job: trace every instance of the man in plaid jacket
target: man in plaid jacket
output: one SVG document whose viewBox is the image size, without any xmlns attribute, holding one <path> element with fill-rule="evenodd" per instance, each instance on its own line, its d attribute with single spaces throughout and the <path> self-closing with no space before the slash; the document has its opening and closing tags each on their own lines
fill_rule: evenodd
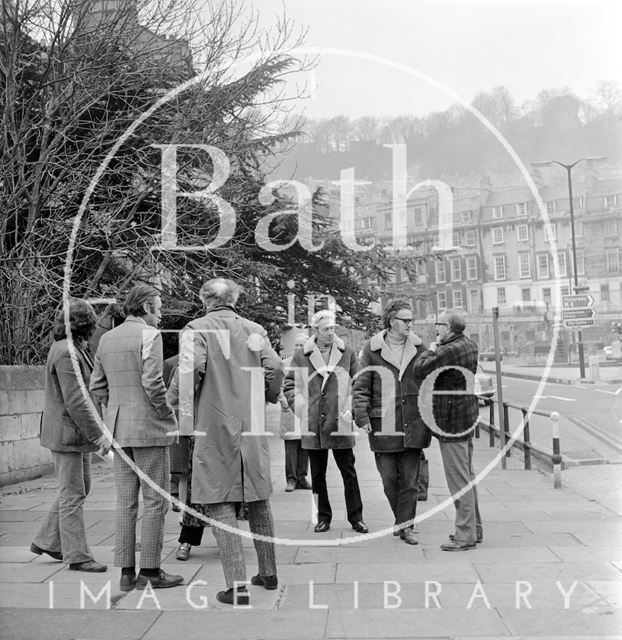
<svg viewBox="0 0 622 640">
<path fill-rule="evenodd" d="M 454 497 L 473 481 L 475 476 L 472 468 L 473 432 L 479 416 L 478 399 L 473 395 L 474 375 L 477 369 L 478 346 L 463 334 L 466 322 L 457 312 L 445 311 L 436 321 L 437 339 L 414 363 L 415 376 L 421 380 L 419 399 L 421 415 L 438 440 L 448 487 Z M 476 546 L 483 538 L 476 486 L 474 484 L 461 495 L 453 498 L 456 509 L 455 533 L 449 536 L 449 541 L 441 545 L 441 549 L 447 551 L 463 551 Z"/>
</svg>

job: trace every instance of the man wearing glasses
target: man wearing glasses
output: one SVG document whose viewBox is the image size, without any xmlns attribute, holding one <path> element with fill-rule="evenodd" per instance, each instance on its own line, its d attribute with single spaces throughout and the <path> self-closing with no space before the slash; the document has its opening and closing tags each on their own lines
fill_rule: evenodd
<svg viewBox="0 0 622 640">
<path fill-rule="evenodd" d="M 478 346 L 463 334 L 466 324 L 462 316 L 455 312 L 445 310 L 436 322 L 437 338 L 415 363 L 414 368 L 415 374 L 421 382 L 421 397 L 420 408 L 424 419 L 438 440 L 448 487 L 453 497 L 473 481 L 474 475 L 472 467 L 473 431 L 479 416 L 478 400 L 473 394 L 473 375 L 477 372 Z M 456 508 L 455 531 L 440 548 L 445 551 L 462 551 L 472 548 L 482 540 L 482 526 L 478 506 L 476 487 L 472 485 L 462 496 L 453 499 Z M 467 378 L 471 379 L 471 384 L 467 385 Z"/>
<path fill-rule="evenodd" d="M 368 432 L 370 447 L 374 454 L 376 465 L 382 480 L 384 492 L 394 516 L 394 535 L 399 535 L 407 544 L 416 545 L 418 541 L 413 528 L 416 511 L 421 450 L 429 446 L 431 441 L 430 433 L 420 416 L 417 402 L 419 389 L 413 371 L 413 364 L 424 350 L 422 340 L 411 332 L 413 314 L 410 302 L 404 299 L 394 299 L 387 304 L 384 311 L 384 330 L 371 338 L 364 347 L 360 363 L 360 371 L 355 381 L 353 393 L 353 404 L 355 424 Z"/>
</svg>

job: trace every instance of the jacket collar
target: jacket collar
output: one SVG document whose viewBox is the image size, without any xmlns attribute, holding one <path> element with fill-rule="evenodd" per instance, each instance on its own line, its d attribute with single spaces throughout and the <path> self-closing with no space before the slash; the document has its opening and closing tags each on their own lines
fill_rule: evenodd
<svg viewBox="0 0 622 640">
<path fill-rule="evenodd" d="M 134 322 L 141 323 L 146 325 L 147 323 L 142 317 L 130 315 L 128 316 L 127 316 L 124 322 Z"/>
<path fill-rule="evenodd" d="M 412 332 L 406 338 L 401 364 L 399 368 L 398 378 L 400 381 L 408 365 L 417 355 L 417 350 L 423 343 L 420 337 Z M 391 365 L 389 351 L 389 347 L 385 339 L 386 334 L 388 330 L 385 329 L 372 337 L 369 342 L 371 351 L 380 351 L 380 356 Z"/>
<path fill-rule="evenodd" d="M 309 361 L 318 373 L 323 376 L 322 388 L 324 388 L 330 374 L 332 373 L 339 362 L 345 350 L 345 344 L 342 339 L 335 335 L 333 341 L 329 358 L 328 363 L 326 363 L 317 345 L 315 336 L 312 336 L 305 344 L 303 348 L 303 353 L 309 357 Z"/>
</svg>

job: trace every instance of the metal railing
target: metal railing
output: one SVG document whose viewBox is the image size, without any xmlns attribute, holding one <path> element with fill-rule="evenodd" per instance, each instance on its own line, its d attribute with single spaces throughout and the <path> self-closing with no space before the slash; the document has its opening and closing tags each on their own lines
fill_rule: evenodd
<svg viewBox="0 0 622 640">
<path fill-rule="evenodd" d="M 503 423 L 498 429 L 495 425 L 495 405 L 499 402 L 493 398 L 479 397 L 489 405 L 489 421 L 479 419 L 475 429 L 475 437 L 480 439 L 480 422 L 488 427 L 489 439 L 489 447 L 495 447 L 495 438 L 498 430 L 501 448 L 506 448 L 506 452 L 501 461 L 504 469 L 507 465 L 506 460 L 511 454 L 511 448 L 507 446 L 511 439 L 509 423 L 509 409 L 521 411 L 523 428 L 522 440 L 515 439 L 514 444 L 518 444 L 523 450 L 524 470 L 532 470 L 532 452 L 536 453 L 541 459 L 550 459 L 553 468 L 554 488 L 561 488 L 561 476 L 562 460 L 559 437 L 559 412 L 548 413 L 536 410 L 530 410 L 523 406 L 514 405 L 508 402 L 503 401 Z M 532 443 L 530 436 L 530 418 L 534 415 L 551 419 L 552 435 L 552 455 Z"/>
</svg>

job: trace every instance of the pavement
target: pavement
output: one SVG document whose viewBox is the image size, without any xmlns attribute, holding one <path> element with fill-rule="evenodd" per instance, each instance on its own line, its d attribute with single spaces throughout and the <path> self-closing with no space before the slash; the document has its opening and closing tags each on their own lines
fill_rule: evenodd
<svg viewBox="0 0 622 640">
<path fill-rule="evenodd" d="M 45 477 L 0 489 L 0 635 L 4 639 L 168 640 L 172 638 L 249 639 L 392 639 L 593 638 L 622 637 L 622 467 L 610 464 L 564 470 L 561 489 L 554 489 L 552 476 L 539 470 L 523 471 L 513 453 L 504 471 L 499 463 L 499 449 L 489 448 L 487 436 L 475 441 L 474 467 L 481 475 L 478 485 L 485 540 L 473 550 L 449 554 L 438 547 L 453 530 L 454 509 L 447 491 L 436 442 L 427 452 L 430 463 L 430 496 L 418 505 L 419 546 L 408 546 L 390 533 L 392 519 L 366 439 L 361 437 L 355 450 L 369 536 L 354 534 L 345 518 L 342 483 L 333 460 L 329 463 L 328 484 L 335 515 L 329 533 L 313 534 L 313 508 L 311 491 L 284 492 L 283 443 L 275 437 L 271 443 L 274 492 L 271 500 L 276 526 L 279 587 L 276 591 L 250 586 L 251 608 L 234 608 L 216 602 L 215 595 L 225 584 L 213 534 L 206 529 L 202 546 L 193 548 L 189 562 L 175 561 L 179 514 L 169 511 L 166 518 L 163 569 L 184 576 L 184 586 L 163 590 L 123 593 L 118 588 L 119 570 L 112 567 L 115 499 L 111 467 L 105 463 L 95 464 L 92 490 L 86 504 L 87 535 L 96 559 L 109 565 L 107 574 L 76 573 L 48 557 L 31 555 L 28 548 L 55 494 L 55 478 Z M 249 577 L 257 571 L 251 540 L 244 538 Z"/>
<path fill-rule="evenodd" d="M 586 359 L 585 365 L 586 377 L 582 380 L 578 363 L 573 366 L 561 366 L 555 365 L 547 369 L 542 363 L 534 364 L 518 359 L 500 362 L 502 375 L 533 380 L 540 380 L 544 378 L 550 382 L 555 382 L 569 384 L 592 384 L 596 383 L 615 384 L 622 384 L 622 364 L 616 363 L 608 363 L 599 367 L 596 379 Z M 481 362 L 482 368 L 489 373 L 493 373 L 497 370 L 494 361 Z"/>
</svg>

